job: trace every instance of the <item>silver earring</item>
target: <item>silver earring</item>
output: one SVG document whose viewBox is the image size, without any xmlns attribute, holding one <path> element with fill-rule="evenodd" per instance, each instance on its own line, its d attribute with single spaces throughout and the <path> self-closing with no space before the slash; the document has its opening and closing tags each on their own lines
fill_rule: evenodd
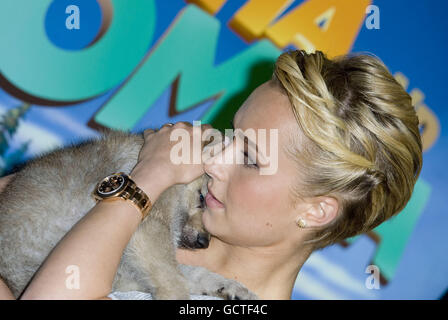
<svg viewBox="0 0 448 320">
<path fill-rule="evenodd" d="M 306 228 L 306 220 L 302 219 L 304 218 L 299 218 L 297 222 L 296 222 L 298 227 L 302 228 Z"/>
</svg>

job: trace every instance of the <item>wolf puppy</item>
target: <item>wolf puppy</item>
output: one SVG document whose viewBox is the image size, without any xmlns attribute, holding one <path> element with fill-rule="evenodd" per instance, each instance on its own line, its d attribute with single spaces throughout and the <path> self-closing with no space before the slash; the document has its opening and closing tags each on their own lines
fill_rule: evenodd
<svg viewBox="0 0 448 320">
<path fill-rule="evenodd" d="M 95 204 L 92 192 L 99 181 L 106 176 L 115 172 L 131 172 L 137 162 L 139 153 L 144 141 L 143 134 L 132 134 L 116 131 L 109 131 L 100 139 L 88 141 L 75 146 L 57 150 L 28 162 L 24 168 L 16 173 L 0 195 L 0 274 L 16 297 L 20 295 L 50 252 L 62 238 Z M 175 257 L 175 247 L 202 248 L 208 246 L 209 234 L 202 228 L 201 217 L 204 205 L 202 195 L 207 193 L 207 176 L 202 176 L 187 185 L 179 184 L 173 185 L 162 193 L 154 204 L 146 219 L 141 223 L 125 249 L 113 283 L 113 291 L 135 291 L 150 292 L 156 299 L 189 299 L 190 294 L 207 294 L 227 298 L 252 299 L 257 298 L 239 283 L 211 272 L 204 268 L 177 264 Z"/>
</svg>

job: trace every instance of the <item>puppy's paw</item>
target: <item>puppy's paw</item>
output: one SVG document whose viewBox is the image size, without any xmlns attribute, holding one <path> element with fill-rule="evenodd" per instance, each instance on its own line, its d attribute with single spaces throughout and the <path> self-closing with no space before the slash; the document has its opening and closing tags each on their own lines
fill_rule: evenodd
<svg viewBox="0 0 448 320">
<path fill-rule="evenodd" d="M 224 299 L 231 300 L 258 300 L 258 297 L 239 282 L 232 280 L 223 278 L 216 282 L 211 287 L 207 292 L 203 292 L 203 294 L 208 295 L 220 297 Z"/>
<path fill-rule="evenodd" d="M 193 294 L 199 294 L 220 297 L 224 299 L 241 300 L 258 300 L 258 297 L 239 282 L 226 278 L 219 274 L 212 272 L 207 269 L 202 267 L 185 265 L 181 264 L 180 269 L 189 283 L 190 293 Z"/>
<path fill-rule="evenodd" d="M 217 295 L 218 295 L 228 300 L 258 300 L 258 297 L 239 282 L 231 280 L 228 280 L 222 287 L 217 290 Z"/>
</svg>

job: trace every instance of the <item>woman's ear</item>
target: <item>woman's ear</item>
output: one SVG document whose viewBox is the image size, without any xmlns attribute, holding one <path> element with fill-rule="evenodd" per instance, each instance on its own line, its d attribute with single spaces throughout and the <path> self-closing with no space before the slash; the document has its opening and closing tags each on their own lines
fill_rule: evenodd
<svg viewBox="0 0 448 320">
<path fill-rule="evenodd" d="M 303 219 L 306 223 L 306 227 L 320 227 L 328 224 L 332 222 L 337 216 L 339 209 L 339 203 L 337 199 L 333 197 L 325 196 L 314 198 L 308 207 L 299 219 Z"/>
</svg>

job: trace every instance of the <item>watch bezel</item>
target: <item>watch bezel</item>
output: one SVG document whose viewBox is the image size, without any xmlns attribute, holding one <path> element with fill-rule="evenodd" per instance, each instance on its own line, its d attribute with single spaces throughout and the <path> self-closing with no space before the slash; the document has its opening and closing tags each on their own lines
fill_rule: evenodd
<svg viewBox="0 0 448 320">
<path fill-rule="evenodd" d="M 128 183 L 129 179 L 129 178 L 126 174 L 122 173 L 116 173 L 108 176 L 102 179 L 97 185 L 95 190 L 95 194 L 99 197 L 103 199 L 106 199 L 116 197 L 120 192 L 124 190 Z M 103 192 L 99 190 L 100 186 L 105 182 L 113 177 L 117 177 L 118 176 L 124 178 L 119 187 L 109 192 Z"/>
</svg>

